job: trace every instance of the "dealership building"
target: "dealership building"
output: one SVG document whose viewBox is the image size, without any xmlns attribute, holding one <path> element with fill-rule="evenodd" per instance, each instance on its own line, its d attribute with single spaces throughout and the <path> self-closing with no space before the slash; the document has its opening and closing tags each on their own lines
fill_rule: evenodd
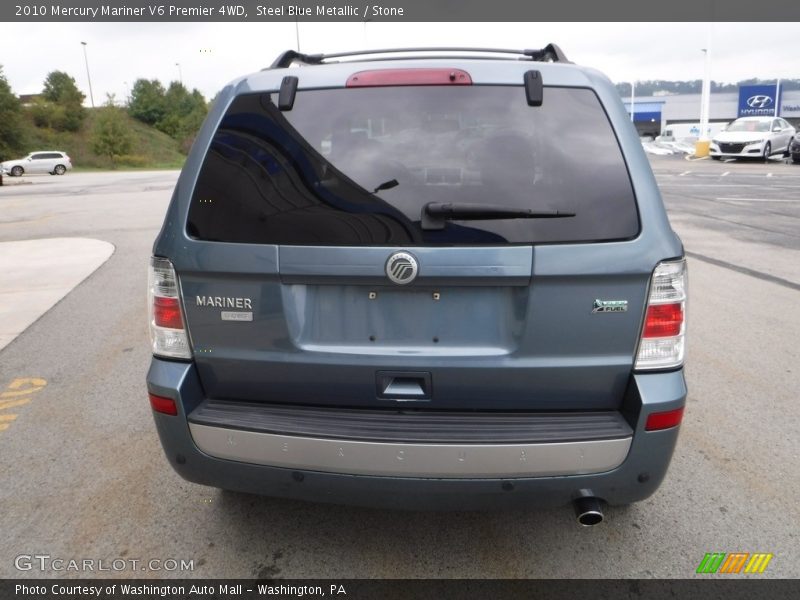
<svg viewBox="0 0 800 600">
<path fill-rule="evenodd" d="M 756 85 L 752 86 L 740 86 L 738 92 L 712 93 L 710 97 L 709 123 L 727 123 L 741 116 L 780 116 L 800 130 L 800 90 L 787 91 L 777 90 L 775 85 Z M 634 122 L 640 135 L 657 136 L 667 125 L 699 123 L 701 107 L 701 94 L 676 94 L 638 97 L 634 97 Z M 631 111 L 630 98 L 622 97 L 629 115 Z"/>
</svg>

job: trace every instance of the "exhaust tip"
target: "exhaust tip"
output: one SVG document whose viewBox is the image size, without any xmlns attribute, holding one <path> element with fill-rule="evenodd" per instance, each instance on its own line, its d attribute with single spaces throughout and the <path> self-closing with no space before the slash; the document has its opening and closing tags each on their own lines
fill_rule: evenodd
<svg viewBox="0 0 800 600">
<path fill-rule="evenodd" d="M 583 526 L 588 527 L 597 525 L 604 520 L 604 515 L 602 509 L 601 502 L 598 498 L 592 497 L 580 497 L 574 501 L 574 506 L 578 523 Z"/>
</svg>

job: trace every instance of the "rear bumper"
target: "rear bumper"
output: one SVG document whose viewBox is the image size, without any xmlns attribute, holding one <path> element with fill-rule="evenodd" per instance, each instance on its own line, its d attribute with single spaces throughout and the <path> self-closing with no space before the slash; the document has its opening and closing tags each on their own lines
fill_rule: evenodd
<svg viewBox="0 0 800 600">
<path fill-rule="evenodd" d="M 562 505 L 571 501 L 582 489 L 612 504 L 625 504 L 649 497 L 663 480 L 676 442 L 679 428 L 650 432 L 643 431 L 648 414 L 678 408 L 685 403 L 686 389 L 682 371 L 632 376 L 623 409 L 634 435 L 586 442 L 547 442 L 526 447 L 515 444 L 489 444 L 482 450 L 475 445 L 402 444 L 292 437 L 282 439 L 271 434 L 189 423 L 187 416 L 206 400 L 193 364 L 153 359 L 147 379 L 149 392 L 176 399 L 178 416 L 153 413 L 167 460 L 182 477 L 195 483 L 252 493 L 334 503 L 417 509 L 472 509 Z M 534 466 L 518 467 L 521 457 Z M 252 435 L 274 437 L 253 439 Z M 347 460 L 337 463 L 343 453 Z"/>
</svg>

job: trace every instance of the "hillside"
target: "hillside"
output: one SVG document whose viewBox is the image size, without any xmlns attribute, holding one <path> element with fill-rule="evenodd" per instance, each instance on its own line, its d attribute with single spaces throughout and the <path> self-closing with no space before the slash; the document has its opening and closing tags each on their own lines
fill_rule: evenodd
<svg viewBox="0 0 800 600">
<path fill-rule="evenodd" d="M 87 118 L 78 132 L 59 132 L 49 129 L 37 128 L 29 118 L 24 120 L 25 138 L 31 143 L 26 152 L 51 149 L 65 151 L 71 158 L 75 168 L 95 168 L 106 169 L 112 166 L 108 158 L 95 155 L 91 150 L 90 141 L 97 113 L 97 109 L 88 109 Z M 130 117 L 125 112 L 124 116 L 134 139 L 133 150 L 119 161 L 118 168 L 181 168 L 186 157 L 179 151 L 179 143 L 169 136 Z"/>
</svg>

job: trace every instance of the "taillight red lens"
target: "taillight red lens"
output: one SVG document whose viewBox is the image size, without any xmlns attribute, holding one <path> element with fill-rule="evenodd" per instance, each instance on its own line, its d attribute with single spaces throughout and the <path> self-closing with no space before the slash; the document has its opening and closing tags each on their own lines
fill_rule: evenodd
<svg viewBox="0 0 800 600">
<path fill-rule="evenodd" d="M 164 414 L 176 416 L 177 414 L 177 407 L 175 402 L 173 399 L 159 396 L 149 393 L 149 399 L 152 409 L 157 412 Z"/>
<path fill-rule="evenodd" d="M 180 329 L 183 327 L 179 302 L 177 298 L 171 298 L 154 296 L 153 301 L 154 319 L 157 326 L 169 328 Z"/>
<path fill-rule="evenodd" d="M 645 428 L 647 431 L 662 430 L 677 426 L 681 423 L 684 411 L 684 407 L 683 407 L 669 411 L 653 413 L 648 416 Z"/>
<path fill-rule="evenodd" d="M 349 77 L 346 83 L 346 87 L 406 86 L 411 85 L 472 85 L 470 73 L 460 69 L 440 68 L 410 68 L 408 69 L 388 69 L 364 71 L 355 73 Z"/>
<path fill-rule="evenodd" d="M 643 336 L 645 338 L 665 337 L 676 336 L 680 334 L 684 318 L 683 309 L 681 303 L 674 303 L 670 304 L 659 304 L 649 306 L 647 310 Z"/>
</svg>

